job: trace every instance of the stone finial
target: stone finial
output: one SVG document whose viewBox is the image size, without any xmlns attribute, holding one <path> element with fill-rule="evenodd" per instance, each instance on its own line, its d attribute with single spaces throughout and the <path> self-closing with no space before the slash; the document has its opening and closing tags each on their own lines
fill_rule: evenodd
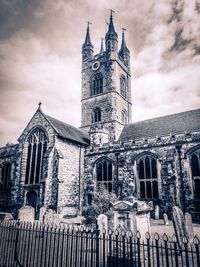
<svg viewBox="0 0 200 267">
<path fill-rule="evenodd" d="M 38 106 L 38 110 L 41 111 L 41 108 L 42 102 L 39 101 Z"/>
</svg>

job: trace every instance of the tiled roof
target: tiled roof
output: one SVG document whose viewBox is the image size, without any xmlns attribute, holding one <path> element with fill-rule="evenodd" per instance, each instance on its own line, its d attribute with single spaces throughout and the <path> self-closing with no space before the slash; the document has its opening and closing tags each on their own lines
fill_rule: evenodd
<svg viewBox="0 0 200 267">
<path fill-rule="evenodd" d="M 44 115 L 46 118 L 52 125 L 57 132 L 60 137 L 68 139 L 72 141 L 86 145 L 90 144 L 89 143 L 89 135 L 85 132 L 81 130 L 63 122 L 44 114 Z"/>
<path fill-rule="evenodd" d="M 181 133 L 200 130 L 200 109 L 195 109 L 197 110 L 193 110 L 179 113 L 155 118 L 137 122 L 129 124 L 124 127 L 122 132 L 119 138 L 119 141 L 137 140 L 143 138 L 152 138 L 158 136 L 163 136 L 167 135 L 172 134 L 172 135 Z"/>
</svg>

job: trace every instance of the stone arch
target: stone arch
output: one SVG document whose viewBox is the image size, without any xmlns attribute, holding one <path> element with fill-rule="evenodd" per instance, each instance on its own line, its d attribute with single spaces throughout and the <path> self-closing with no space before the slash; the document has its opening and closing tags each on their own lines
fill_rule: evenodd
<svg viewBox="0 0 200 267">
<path fill-rule="evenodd" d="M 198 201 L 198 203 L 197 205 L 199 210 L 200 204 L 200 145 L 197 145 L 187 150 L 185 154 L 185 159 L 186 157 L 184 164 L 186 166 L 186 170 L 188 175 L 188 179 L 190 183 L 192 193 L 192 197 L 197 201 Z"/>
<path fill-rule="evenodd" d="M 42 127 L 34 127 L 30 132 L 26 139 L 26 146 L 27 152 L 26 163 L 25 180 L 25 184 L 39 184 L 41 179 L 42 179 L 43 169 L 43 162 L 44 156 L 47 150 L 47 146 L 48 140 L 46 133 L 46 131 L 44 131 Z"/>
<path fill-rule="evenodd" d="M 156 154 L 152 152 L 148 151 L 143 151 L 145 152 L 142 152 L 136 155 L 132 158 L 132 162 L 134 163 L 134 161 L 135 161 L 142 157 L 146 155 L 149 156 L 150 156 L 156 159 L 159 159 L 159 156 Z"/>
<path fill-rule="evenodd" d="M 96 185 L 96 187 L 100 186 L 104 186 L 110 193 L 113 189 L 114 175 L 114 169 L 113 160 L 107 157 L 103 156 L 104 157 L 101 157 L 95 161 L 94 170 L 94 174 Z"/>
<path fill-rule="evenodd" d="M 95 73 L 91 78 L 90 91 L 90 95 L 92 96 L 97 95 L 103 93 L 103 77 L 102 73 L 98 72 L 99 73 Z"/>
<path fill-rule="evenodd" d="M 39 125 L 37 125 L 35 126 L 29 130 L 25 138 L 25 142 L 27 142 L 29 137 L 30 137 L 31 134 L 38 129 L 39 129 L 44 132 L 45 136 L 46 136 L 47 142 L 49 142 L 49 138 L 48 133 L 45 128 Z"/>
<path fill-rule="evenodd" d="M 120 94 L 125 98 L 127 98 L 127 80 L 125 76 L 123 75 L 121 75 L 120 78 Z"/>
<path fill-rule="evenodd" d="M 136 189 L 138 194 L 141 199 L 148 200 L 157 200 L 159 197 L 159 191 L 160 185 L 159 187 L 160 181 L 160 175 L 158 165 L 158 155 L 148 151 L 143 151 L 145 152 L 140 153 L 133 158 L 133 162 L 137 163 L 134 166 L 134 170 L 136 177 Z"/>
<path fill-rule="evenodd" d="M 30 206 L 36 209 L 38 200 L 38 194 L 35 190 L 31 190 L 27 192 L 26 195 L 26 205 L 29 206 Z"/>
<path fill-rule="evenodd" d="M 200 148 L 200 144 L 199 144 L 195 146 L 191 148 L 190 148 L 185 152 L 185 156 L 189 156 L 190 155 L 197 150 L 199 150 Z"/>
</svg>

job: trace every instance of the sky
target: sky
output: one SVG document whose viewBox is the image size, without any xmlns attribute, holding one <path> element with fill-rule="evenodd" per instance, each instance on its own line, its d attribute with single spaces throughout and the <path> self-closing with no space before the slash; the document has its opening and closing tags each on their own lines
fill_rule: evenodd
<svg viewBox="0 0 200 267">
<path fill-rule="evenodd" d="M 137 121 L 193 109 L 200 108 L 200 0 L 92 0 L 0 0 L 0 146 L 8 143 L 15 143 L 38 107 L 38 103 L 42 101 L 42 110 L 49 115 L 79 128 L 81 119 L 81 47 L 85 37 L 87 21 L 90 21 L 91 38 L 94 46 L 95 53 L 99 53 L 101 38 L 105 36 L 111 8 L 115 10 L 114 17 L 115 28 L 118 33 L 120 45 L 121 39 L 121 29 L 126 28 L 126 42 L 131 54 L 132 95 L 133 109 L 133 121 Z"/>
</svg>

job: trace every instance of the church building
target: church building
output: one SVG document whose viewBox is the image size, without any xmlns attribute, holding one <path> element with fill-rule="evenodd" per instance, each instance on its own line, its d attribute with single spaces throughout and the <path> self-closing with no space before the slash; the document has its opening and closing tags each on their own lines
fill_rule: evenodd
<svg viewBox="0 0 200 267">
<path fill-rule="evenodd" d="M 40 103 L 35 113 L 23 131 L 16 144 L 0 147 L 0 211 L 13 213 L 16 217 L 19 209 L 26 205 L 34 207 L 37 220 L 40 208 L 53 209 L 61 218 L 67 215 L 74 216 L 82 214 L 83 208 L 92 206 L 94 194 L 100 184 L 109 192 L 113 192 L 120 198 L 128 185 L 132 185 L 134 189 L 133 195 L 142 200 L 150 201 L 160 206 L 160 212 L 170 214 L 173 206 L 177 205 L 184 211 L 190 211 L 194 219 L 200 219 L 200 109 L 183 112 L 132 123 L 132 98 L 130 64 L 130 52 L 126 44 L 124 31 L 123 30 L 120 44 L 118 44 L 118 36 L 114 26 L 112 11 L 105 39 L 105 45 L 102 40 L 100 52 L 94 56 L 89 26 L 88 24 L 85 40 L 82 46 L 82 93 L 81 104 L 82 108 L 81 121 L 81 127 L 77 128 L 51 117 L 43 112 Z"/>
</svg>

